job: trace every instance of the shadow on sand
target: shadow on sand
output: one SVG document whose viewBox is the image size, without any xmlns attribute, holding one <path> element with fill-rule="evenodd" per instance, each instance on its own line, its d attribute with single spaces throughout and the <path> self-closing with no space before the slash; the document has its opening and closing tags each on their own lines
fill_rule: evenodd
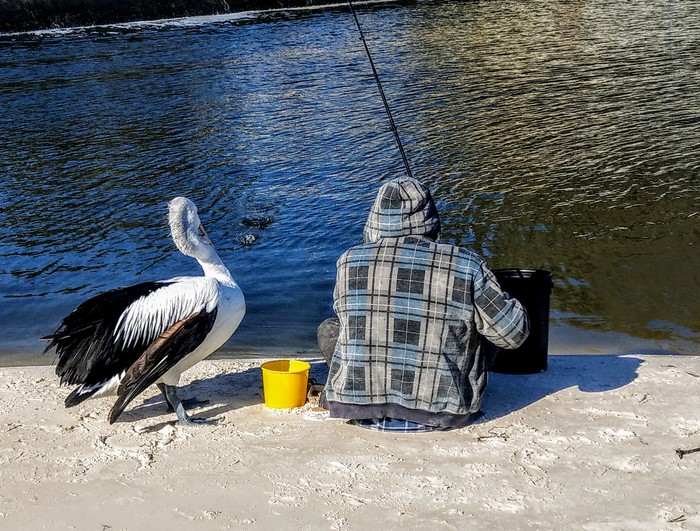
<svg viewBox="0 0 700 531">
<path fill-rule="evenodd" d="M 489 373 L 489 383 L 482 404 L 485 415 L 479 422 L 485 422 L 499 418 L 523 408 L 561 390 L 574 387 L 584 392 L 593 393 L 602 392 L 623 387 L 636 379 L 638 369 L 644 361 L 634 357 L 624 357 L 616 355 L 556 355 L 548 357 L 548 369 L 541 373 L 525 375 L 517 375 Z"/>
<path fill-rule="evenodd" d="M 614 355 L 549 355 L 547 371 L 541 373 L 525 375 L 514 375 L 494 373 L 489 373 L 489 383 L 482 404 L 485 415 L 477 422 L 483 423 L 508 415 L 559 391 L 575 386 L 583 392 L 595 393 L 620 388 L 635 380 L 638 368 L 644 361 L 633 356 L 625 357 Z M 201 408 L 190 411 L 194 418 L 215 419 L 233 410 L 263 403 L 262 376 L 260 367 L 252 367 L 240 372 L 227 373 L 207 379 L 197 380 L 179 389 L 182 399 L 208 400 L 208 404 Z M 124 412 L 118 422 L 132 422 L 165 415 L 165 401 L 158 393 Z M 319 383 L 326 383 L 328 368 L 324 361 L 309 360 L 311 364 L 310 378 Z M 163 422 L 150 427 L 148 431 L 157 430 L 176 421 L 174 413 L 169 413 Z"/>
<path fill-rule="evenodd" d="M 187 411 L 193 418 L 206 419 L 215 419 L 233 410 L 249 406 L 263 404 L 262 373 L 259 365 L 242 371 L 218 375 L 212 378 L 194 380 L 189 384 L 178 388 L 180 397 L 184 400 L 192 399 L 209 401 L 205 406 Z M 159 393 L 139 403 L 138 398 L 119 418 L 117 422 L 135 422 L 157 417 L 166 414 L 166 405 L 163 396 Z M 319 383 L 326 383 L 328 368 L 324 361 L 305 360 L 311 364 L 309 378 Z M 149 427 L 147 431 L 155 431 L 177 421 L 175 414 L 171 412 L 167 414 L 165 421 L 153 426 Z"/>
</svg>

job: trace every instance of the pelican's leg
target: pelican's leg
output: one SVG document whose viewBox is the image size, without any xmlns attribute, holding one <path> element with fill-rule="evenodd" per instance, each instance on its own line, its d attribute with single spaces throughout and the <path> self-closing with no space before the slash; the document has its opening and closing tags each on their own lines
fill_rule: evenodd
<svg viewBox="0 0 700 531">
<path fill-rule="evenodd" d="M 209 400 L 201 400 L 194 398 L 180 400 L 184 407 L 190 409 L 207 405 L 209 404 Z M 166 393 L 165 387 L 166 387 L 164 383 L 158 383 L 157 385 L 161 392 L 165 400 L 166 406 L 168 412 L 174 412 L 175 410 L 171 404 Z"/>
<path fill-rule="evenodd" d="M 180 422 L 190 425 L 212 424 L 216 423 L 216 419 L 193 419 L 188 415 L 182 402 L 178 396 L 176 387 L 163 384 L 159 384 L 159 387 L 163 393 L 169 406 L 174 410 Z"/>
<path fill-rule="evenodd" d="M 167 410 L 169 412 L 174 412 L 174 410 L 169 401 L 167 396 L 166 387 L 164 383 L 158 383 L 157 386 L 161 392 L 165 401 Z"/>
</svg>

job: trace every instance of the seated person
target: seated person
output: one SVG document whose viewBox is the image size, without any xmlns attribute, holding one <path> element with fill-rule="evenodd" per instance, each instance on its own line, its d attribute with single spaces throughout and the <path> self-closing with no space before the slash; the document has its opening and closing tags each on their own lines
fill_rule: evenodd
<svg viewBox="0 0 700 531">
<path fill-rule="evenodd" d="M 379 190 L 364 229 L 364 243 L 347 250 L 337 262 L 337 275 L 334 293 L 334 308 L 337 318 L 324 321 L 318 329 L 319 345 L 331 368 L 320 405 L 330 410 L 330 417 L 350 419 L 356 424 L 373 429 L 404 431 L 425 431 L 463 427 L 480 415 L 481 400 L 487 384 L 487 357 L 482 348 L 483 338 L 501 348 L 516 348 L 524 342 L 529 332 L 528 317 L 522 305 L 502 291 L 494 275 L 481 257 L 471 251 L 436 241 L 440 228 L 439 216 L 429 190 L 417 180 L 406 177 L 387 182 Z"/>
</svg>

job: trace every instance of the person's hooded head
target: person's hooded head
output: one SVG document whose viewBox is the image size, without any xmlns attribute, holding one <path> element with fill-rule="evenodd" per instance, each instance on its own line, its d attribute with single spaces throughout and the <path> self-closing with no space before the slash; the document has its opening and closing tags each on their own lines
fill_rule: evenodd
<svg viewBox="0 0 700 531">
<path fill-rule="evenodd" d="M 377 196 L 371 209 L 364 230 L 364 242 L 372 243 L 384 238 L 395 238 L 405 236 L 425 236 L 433 240 L 437 239 L 440 229 L 440 221 L 436 206 L 427 187 L 417 180 L 407 177 L 402 177 L 385 183 L 379 190 Z"/>
</svg>

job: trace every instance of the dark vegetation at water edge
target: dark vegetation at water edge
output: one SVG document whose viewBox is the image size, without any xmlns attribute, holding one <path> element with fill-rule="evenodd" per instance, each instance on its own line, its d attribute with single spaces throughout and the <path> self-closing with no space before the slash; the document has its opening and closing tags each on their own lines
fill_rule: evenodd
<svg viewBox="0 0 700 531">
<path fill-rule="evenodd" d="M 333 0 L 0 0 L 0 32 L 28 31 L 42 29 L 116 23 L 140 20 L 150 20 L 231 13 L 255 10 L 263 10 L 298 7 L 306 7 L 329 4 Z"/>
</svg>

